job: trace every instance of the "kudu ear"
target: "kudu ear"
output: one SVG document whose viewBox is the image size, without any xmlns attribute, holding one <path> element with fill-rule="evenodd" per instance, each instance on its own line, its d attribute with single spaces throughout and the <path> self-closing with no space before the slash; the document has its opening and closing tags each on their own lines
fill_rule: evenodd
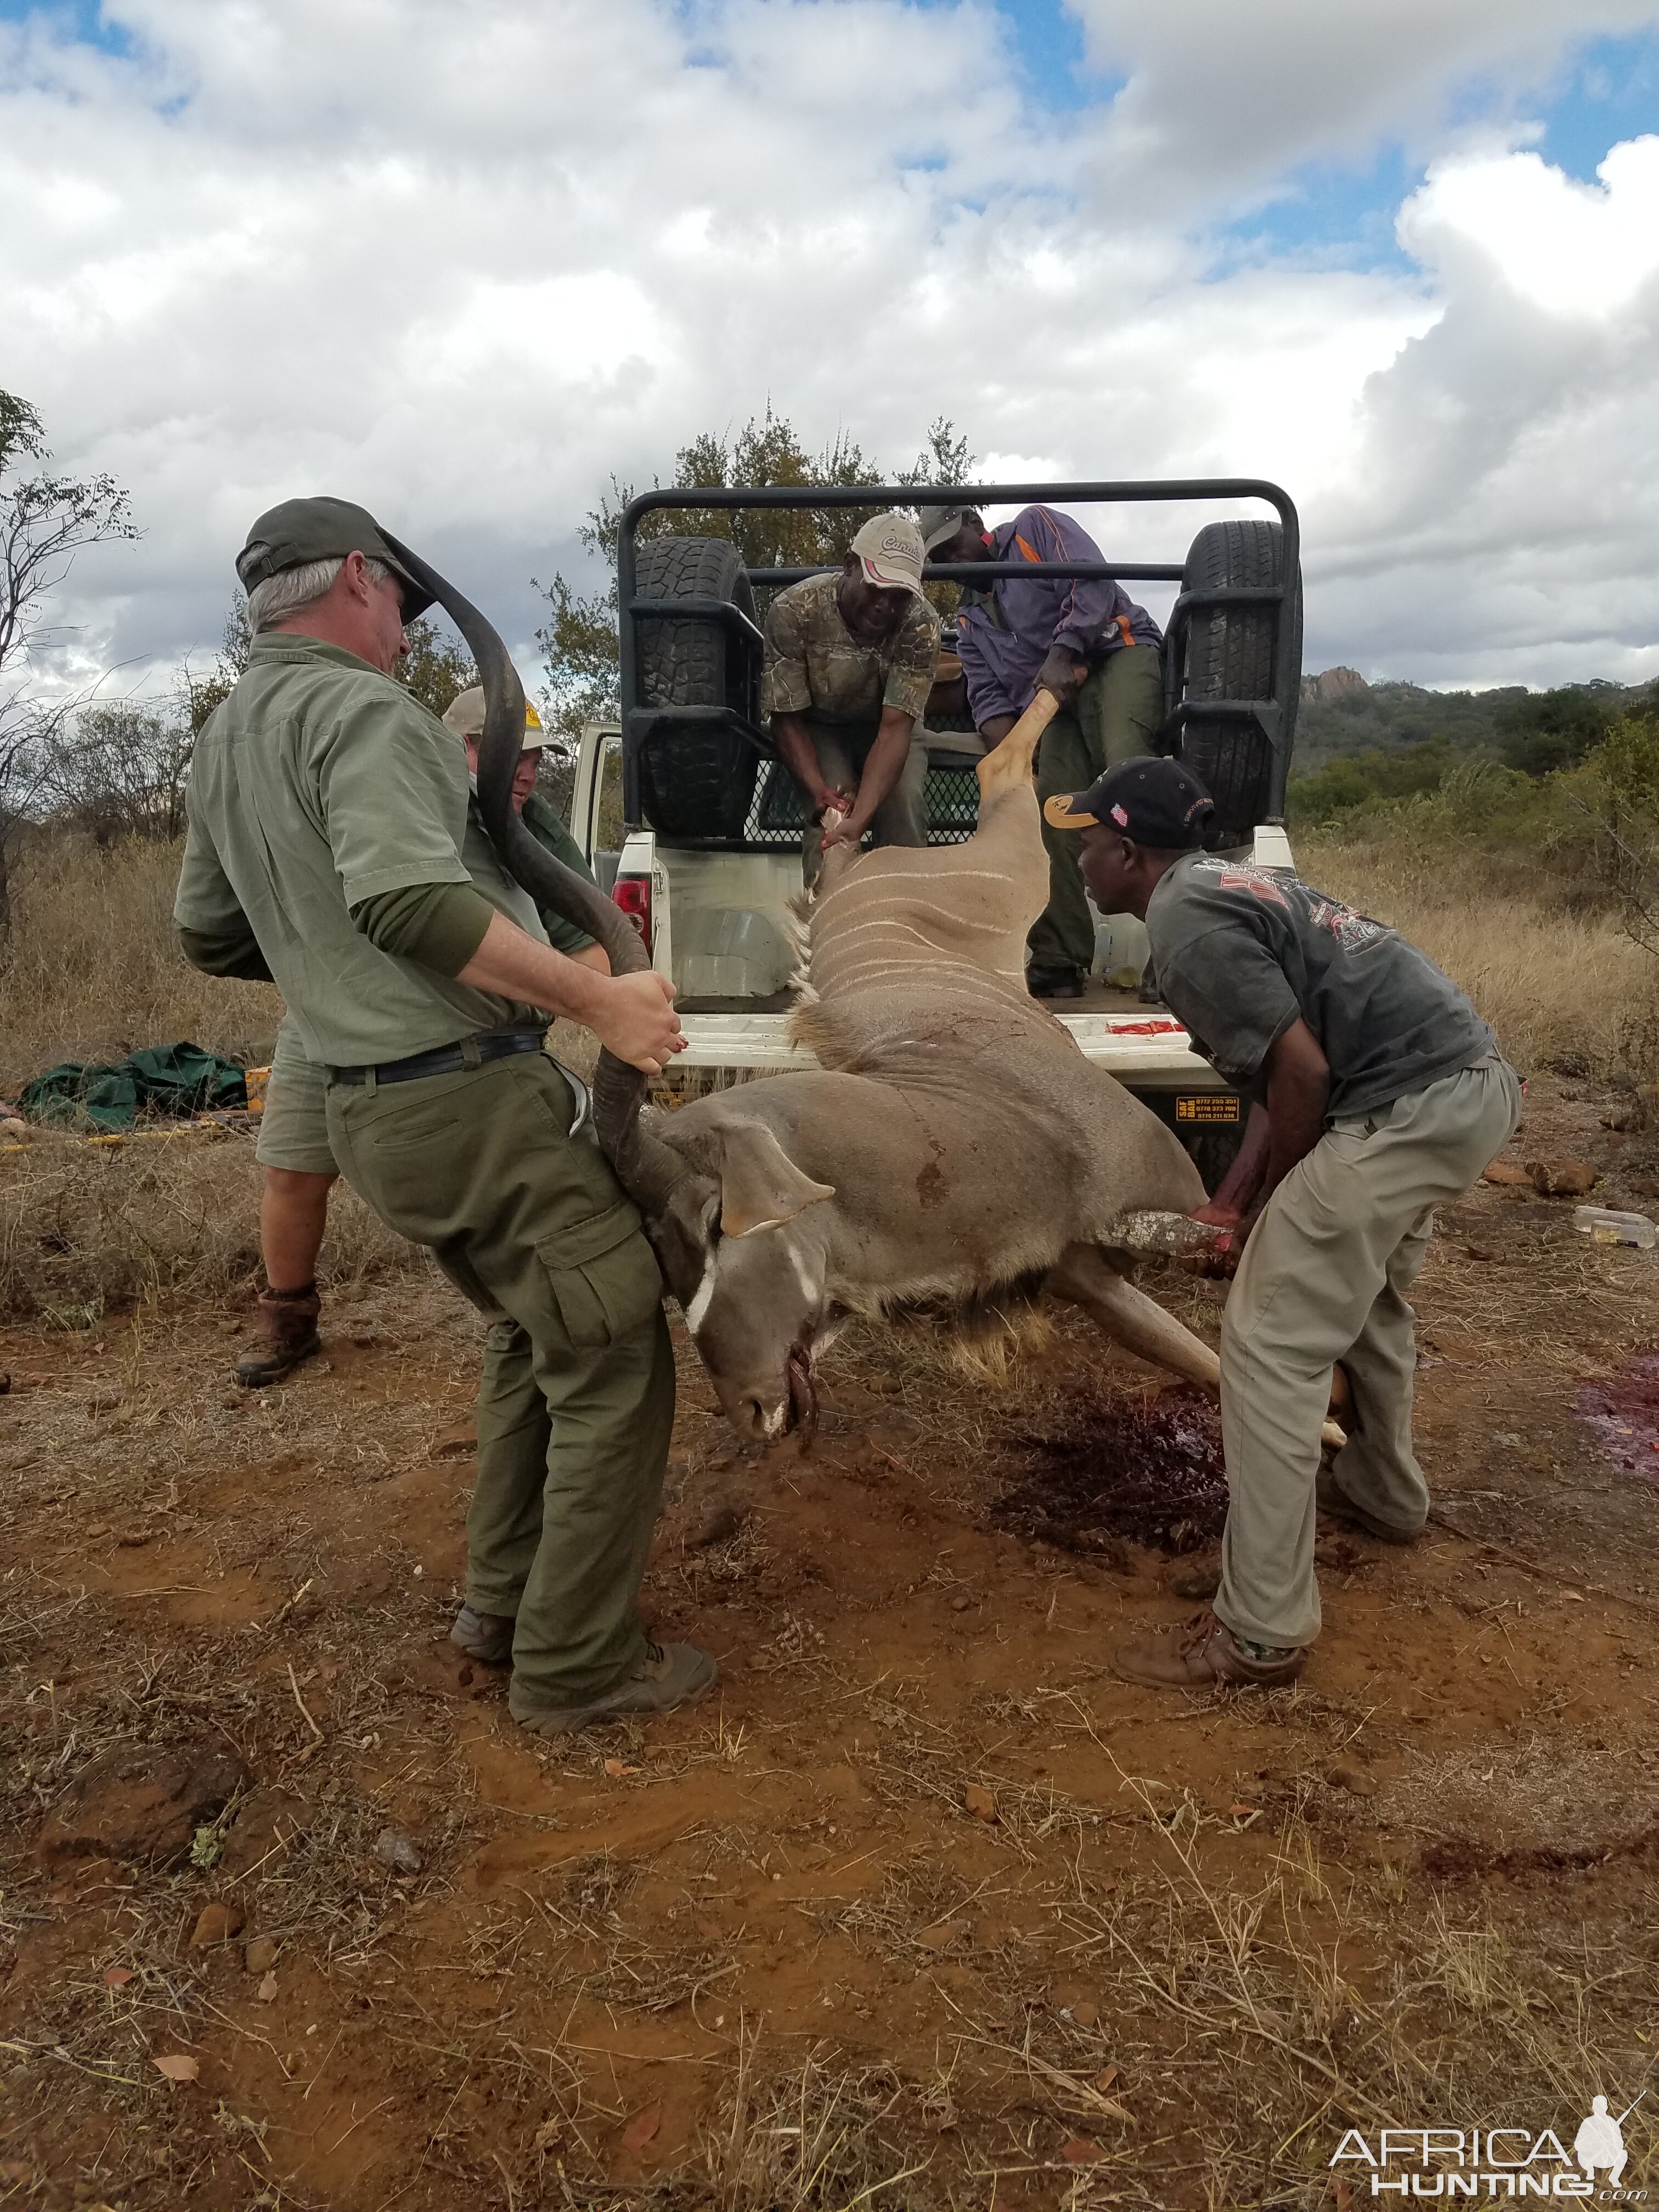
<svg viewBox="0 0 1659 2212">
<path fill-rule="evenodd" d="M 720 1230 L 725 1237 L 738 1237 L 787 1223 L 812 1205 L 834 1196 L 834 1188 L 811 1180 L 790 1160 L 770 1128 L 761 1122 L 744 1121 L 729 1123 L 722 1133 L 720 1172 L 721 1194 Z"/>
</svg>

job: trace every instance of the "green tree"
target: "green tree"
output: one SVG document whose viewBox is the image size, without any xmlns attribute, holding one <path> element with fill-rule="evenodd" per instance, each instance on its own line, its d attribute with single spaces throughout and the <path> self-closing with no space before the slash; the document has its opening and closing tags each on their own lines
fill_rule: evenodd
<svg viewBox="0 0 1659 2212">
<path fill-rule="evenodd" d="M 40 787 L 48 762 L 75 709 L 75 702 L 43 702 L 30 680 L 31 650 L 39 635 L 43 604 L 68 574 L 76 552 L 91 544 L 137 538 L 127 495 L 106 472 L 81 479 L 53 473 L 40 415 L 27 401 L 0 391 L 0 929 L 8 920 L 7 872 L 11 838 Z"/>
<path fill-rule="evenodd" d="M 967 441 L 945 417 L 936 420 L 916 460 L 890 479 L 853 436 L 842 430 L 816 455 L 807 451 L 788 419 L 775 413 L 770 404 L 738 434 L 704 433 L 678 453 L 672 488 L 687 490 L 731 487 L 850 488 L 890 481 L 921 491 L 965 482 L 975 461 Z M 551 728 L 574 739 L 586 723 L 614 717 L 619 710 L 619 651 L 615 570 L 621 518 L 635 491 L 615 479 L 578 533 L 585 551 L 605 562 L 612 573 L 605 590 L 582 595 L 559 573 L 544 590 L 552 611 L 536 637 L 544 653 Z M 642 540 L 672 534 L 730 538 L 749 568 L 832 566 L 843 560 L 852 537 L 877 508 L 838 507 L 815 509 L 682 509 L 654 511 L 640 526 Z M 957 599 L 952 586 L 933 587 L 949 611 Z"/>
<path fill-rule="evenodd" d="M 1524 695 L 1502 712 L 1496 725 L 1499 751 L 1506 765 L 1534 778 L 1579 765 L 1607 735 L 1616 716 L 1618 692 L 1613 686 L 1569 686 L 1537 694 Z"/>
<path fill-rule="evenodd" d="M 405 625 L 404 633 L 410 649 L 396 672 L 416 699 L 440 720 L 459 693 L 477 684 L 479 678 L 473 659 L 459 639 L 424 616 Z"/>
</svg>

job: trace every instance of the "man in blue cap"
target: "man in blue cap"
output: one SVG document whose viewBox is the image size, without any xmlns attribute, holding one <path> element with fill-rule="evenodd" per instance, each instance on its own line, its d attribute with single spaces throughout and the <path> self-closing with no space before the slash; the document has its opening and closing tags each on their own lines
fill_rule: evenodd
<svg viewBox="0 0 1659 2212">
<path fill-rule="evenodd" d="M 1424 1257 L 1436 1206 L 1461 1197 L 1511 1136 L 1521 1111 L 1519 1079 L 1498 1052 L 1493 1033 L 1456 985 L 1395 932 L 1295 878 L 1200 849 L 1212 802 L 1198 781 L 1176 762 L 1149 757 L 1115 766 L 1085 791 L 1047 800 L 1049 824 L 1080 835 L 1083 878 L 1099 908 L 1145 919 L 1159 991 L 1200 1051 L 1253 1103 L 1243 1153 L 1206 1219 L 1233 1222 L 1224 1267 L 1236 1274 L 1224 1317 L 1220 1352 L 1222 1419 L 1230 1496 L 1215 1606 L 1176 1635 L 1155 1636 L 1117 1652 L 1119 1674 L 1153 1686 L 1278 1686 L 1296 1679 L 1321 1623 L 1313 1553 L 1319 1507 L 1388 1541 L 1411 1542 L 1425 1525 L 1430 1498 L 1410 1435 L 1416 1347 L 1407 1295 Z M 1339 1361 L 1352 1389 L 1349 1441 L 1322 1479 L 1321 1431 Z"/>
</svg>

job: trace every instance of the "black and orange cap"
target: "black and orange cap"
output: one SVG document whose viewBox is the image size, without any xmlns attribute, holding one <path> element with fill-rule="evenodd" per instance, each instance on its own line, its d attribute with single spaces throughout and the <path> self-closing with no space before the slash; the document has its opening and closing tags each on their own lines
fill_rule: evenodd
<svg viewBox="0 0 1659 2212">
<path fill-rule="evenodd" d="M 1110 769 L 1085 792 L 1053 796 L 1044 803 L 1045 819 L 1056 829 L 1079 830 L 1096 824 L 1117 830 L 1136 842 L 1159 850 L 1188 850 L 1202 845 L 1206 822 L 1214 811 L 1212 798 L 1189 770 L 1175 760 L 1150 756 L 1132 759 Z"/>
</svg>

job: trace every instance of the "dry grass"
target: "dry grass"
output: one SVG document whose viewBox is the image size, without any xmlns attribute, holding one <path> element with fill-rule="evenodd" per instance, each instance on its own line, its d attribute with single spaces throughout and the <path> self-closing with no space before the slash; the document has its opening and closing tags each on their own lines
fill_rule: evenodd
<svg viewBox="0 0 1659 2212">
<path fill-rule="evenodd" d="M 1504 1051 L 1525 1073 L 1547 1065 L 1577 1074 L 1646 1073 L 1651 1055 L 1659 982 L 1654 960 L 1627 938 L 1611 913 L 1574 908 L 1540 860 L 1535 890 L 1518 885 L 1514 866 L 1492 864 L 1478 848 L 1419 844 L 1397 828 L 1382 824 L 1362 839 L 1304 831 L 1296 840 L 1297 867 L 1306 878 L 1400 929 L 1467 989 L 1498 1033 Z"/>
<path fill-rule="evenodd" d="M 79 836 L 57 833 L 28 840 L 13 865 L 11 927 L 0 963 L 0 1091 L 10 1096 L 30 1078 L 60 1060 L 115 1060 L 135 1048 L 187 1040 L 250 1065 L 268 1062 L 282 1006 L 275 988 L 210 978 L 188 967 L 177 949 L 171 916 L 180 855 L 178 845 L 127 842 L 104 850 Z"/>
<path fill-rule="evenodd" d="M 28 1146 L 0 1155 L 0 1318 L 39 1319 L 61 1328 L 91 1327 L 105 1311 L 230 1296 L 252 1289 L 258 1261 L 258 1173 L 251 1138 L 182 1127 L 171 1133 L 136 1136 L 117 1144 L 91 1143 L 73 1135 L 40 1133 Z M 425 1255 L 388 1230 L 343 1183 L 335 1191 L 319 1273 L 333 1288 L 425 1267 Z"/>
</svg>

